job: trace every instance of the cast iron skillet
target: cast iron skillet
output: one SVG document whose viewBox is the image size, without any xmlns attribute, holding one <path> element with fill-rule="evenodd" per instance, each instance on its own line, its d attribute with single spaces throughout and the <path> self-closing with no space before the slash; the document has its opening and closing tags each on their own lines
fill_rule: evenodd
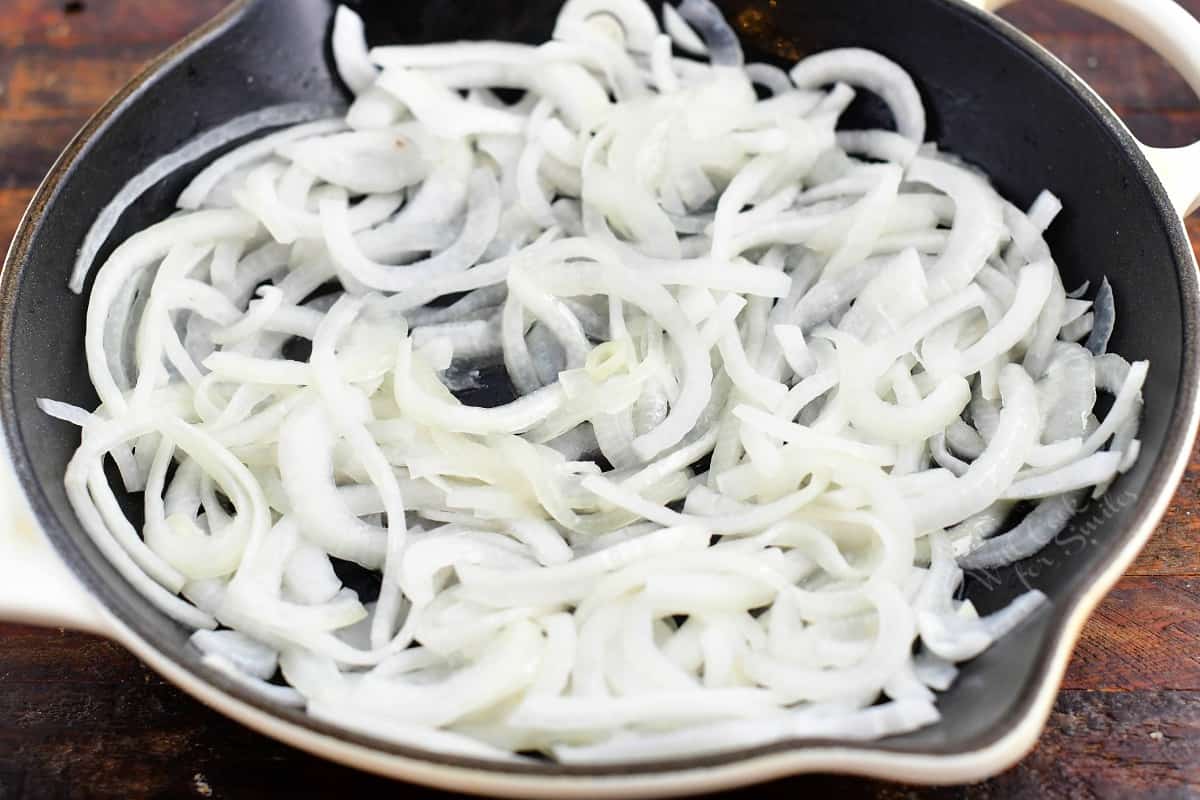
<svg viewBox="0 0 1200 800">
<path fill-rule="evenodd" d="M 1144 150 L 1106 106 L 1070 71 L 1001 20 L 956 0 L 722 0 L 753 58 L 787 63 L 816 50 L 849 45 L 871 47 L 898 61 L 915 76 L 931 115 L 929 137 L 989 171 L 1003 194 L 1025 206 L 1046 186 L 1061 196 L 1067 210 L 1048 237 L 1069 286 L 1108 275 L 1121 313 L 1112 348 L 1131 359 L 1150 358 L 1141 459 L 1101 503 L 1083 511 L 1067 532 L 1041 554 L 1013 567 L 970 578 L 967 594 L 984 612 L 997 608 L 1028 587 L 1044 589 L 1053 604 L 1018 632 L 965 666 L 959 679 L 940 699 L 941 724 L 875 743 L 797 741 L 701 758 L 600 768 L 487 764 L 388 744 L 338 729 L 251 696 L 201 664 L 183 629 L 143 602 L 90 543 L 67 502 L 61 476 L 78 439 L 75 430 L 38 412 L 35 398 L 50 397 L 90 407 L 96 403 L 82 358 L 85 297 L 68 293 L 66 283 L 76 250 L 95 215 L 134 174 L 199 133 L 256 108 L 298 101 L 341 102 L 344 90 L 331 75 L 327 36 L 332 0 L 242 0 L 158 60 L 105 107 L 68 148 L 38 193 L 16 237 L 0 283 L 0 412 L 17 484 L 8 489 L 13 524 L 0 537 L 0 616 L 87 628 L 115 638 L 184 689 L 253 727 L 318 754 L 388 775 L 464 790 L 524 797 L 663 795 L 714 789 L 802 771 L 841 771 L 928 782 L 976 780 L 999 771 L 1020 758 L 1036 740 L 1083 619 L 1141 547 L 1166 508 L 1193 442 L 1197 418 L 1196 265 L 1179 217 L 1200 190 L 1200 162 L 1195 149 L 1149 152 L 1164 178 L 1158 178 Z M 540 41 L 548 36 L 560 0 L 437 0 L 400 4 L 385 0 L 354 1 L 376 42 L 493 38 Z M 1200 26 L 1169 0 L 1076 0 L 1144 35 L 1200 87 Z M 202 164 L 193 164 L 151 189 L 124 215 L 100 257 L 128 235 L 166 216 L 176 195 Z M 882 105 L 867 100 L 851 111 L 856 123 L 886 121 Z"/>
</svg>

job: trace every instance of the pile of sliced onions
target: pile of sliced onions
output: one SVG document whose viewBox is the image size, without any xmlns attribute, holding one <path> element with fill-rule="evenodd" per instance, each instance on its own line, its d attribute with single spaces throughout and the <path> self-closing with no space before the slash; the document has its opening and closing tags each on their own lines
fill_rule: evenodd
<svg viewBox="0 0 1200 800">
<path fill-rule="evenodd" d="M 83 428 L 65 483 L 81 522 L 120 571 L 157 608 L 190 628 L 207 664 L 269 698 L 361 732 L 441 751 L 492 758 L 547 757 L 585 763 L 662 758 L 808 736 L 870 740 L 935 722 L 935 691 L 1045 599 L 1034 591 L 987 617 L 956 596 L 966 568 L 991 568 L 1031 555 L 1057 535 L 1089 493 L 1096 497 L 1137 458 L 1140 393 L 1148 367 L 1106 352 L 1114 321 L 1112 288 L 1102 286 L 1095 305 L 1066 291 L 1042 234 L 1061 207 L 1047 192 L 1025 213 L 1000 197 L 982 174 L 925 142 L 925 113 L 910 77 L 880 54 L 850 49 L 816 54 L 791 70 L 745 62 L 737 38 L 708 0 L 666 7 L 665 29 L 640 0 L 568 0 L 549 43 L 465 42 L 366 49 L 360 19 L 343 7 L 332 36 L 339 72 L 356 97 L 344 116 L 276 130 L 215 159 L 181 195 L 178 213 L 126 240 L 96 272 L 87 315 L 87 364 L 101 404 L 93 413 L 47 400 L 42 408 Z M 835 130 L 858 86 L 890 106 L 899 132 Z M 517 396 L 495 407 L 466 406 L 454 395 L 502 363 Z M 126 519 L 104 471 L 111 458 L 127 492 L 145 492 L 142 530 Z M 275 117 L 247 120 L 175 156 L 180 164 Z M 352 566 L 378 574 L 379 596 L 363 597 L 342 582 Z M 1095 414 L 1098 393 L 1114 397 L 1103 420 Z M 498 88 L 524 92 L 516 103 L 500 99 Z M 123 193 L 131 203 L 150 178 Z"/>
</svg>

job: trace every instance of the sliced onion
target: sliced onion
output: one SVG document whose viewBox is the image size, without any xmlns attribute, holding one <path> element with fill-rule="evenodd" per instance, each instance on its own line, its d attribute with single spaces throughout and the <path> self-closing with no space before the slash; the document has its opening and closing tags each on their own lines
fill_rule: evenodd
<svg viewBox="0 0 1200 800">
<path fill-rule="evenodd" d="M 1035 554 L 1048 544 L 1063 531 L 1079 508 L 1083 498 L 1083 492 L 1074 492 L 1044 500 L 1013 529 L 983 542 L 958 559 L 959 565 L 966 569 L 990 569 L 1004 566 Z"/>
<path fill-rule="evenodd" d="M 197 175 L 179 197 L 177 204 L 180 209 L 193 210 L 200 209 L 219 182 L 236 171 L 269 156 L 279 145 L 317 135 L 335 132 L 344 129 L 345 123 L 339 119 L 323 119 L 306 124 L 287 128 L 269 136 L 253 140 L 217 159 Z"/>
<path fill-rule="evenodd" d="M 703 40 L 688 24 L 677 9 L 669 3 L 663 3 L 663 28 L 676 46 L 689 53 L 699 56 L 707 56 L 707 48 Z"/>
<path fill-rule="evenodd" d="M 1094 356 L 1106 352 L 1115 324 L 1116 314 L 1112 287 L 1105 277 L 1098 288 L 1095 303 L 1095 321 L 1085 346 Z"/>
<path fill-rule="evenodd" d="M 959 662 L 992 645 L 1046 601 L 1033 591 L 986 618 L 958 595 L 966 569 L 991 569 L 1033 554 L 1058 536 L 1085 495 L 1099 496 L 1135 462 L 1147 364 L 1106 353 L 1115 310 L 1106 283 L 1094 304 L 1066 293 L 1044 235 L 1063 205 L 1046 191 L 1024 213 L 1001 198 L 978 170 L 924 142 L 925 118 L 914 82 L 891 60 L 857 49 L 814 55 L 787 74 L 766 64 L 745 65 L 736 32 L 709 0 L 664 7 L 666 35 L 640 0 L 569 0 L 548 43 L 469 42 L 387 46 L 368 52 L 361 20 L 345 8 L 333 14 L 334 65 L 356 97 L 345 117 L 295 126 L 245 144 L 213 162 L 184 192 L 177 215 L 130 238 L 98 272 L 86 320 L 85 355 L 101 404 L 94 410 L 39 400 L 46 413 L 80 426 L 81 446 L 67 467 L 66 492 L 87 534 L 153 608 L 189 628 L 208 668 L 257 696 L 373 736 L 473 758 L 519 761 L 523 750 L 586 763 L 672 757 L 813 736 L 868 740 L 932 724 Z M 899 130 L 836 131 L 856 92 L 852 85 L 881 95 Z M 143 491 L 140 531 L 105 476 L 110 456 L 129 491 Z M 236 125 L 185 147 L 162 170 L 226 142 Z M 1026 499 L 1039 505 L 1013 528 L 1010 512 Z M 1114 397 L 1106 416 L 1096 410 L 1099 391 Z M 671 42 L 704 56 L 676 59 Z"/>
<path fill-rule="evenodd" d="M 113 198 L 92 224 L 79 250 L 68 286 L 75 293 L 80 293 L 97 254 L 126 210 L 150 188 L 175 171 L 204 157 L 232 142 L 268 128 L 294 124 L 327 116 L 333 110 L 327 106 L 317 106 L 305 104 L 292 104 L 261 109 L 236 118 L 192 140 L 175 151 L 157 160 L 127 183 Z M 196 188 L 188 198 L 197 200 L 194 209 L 204 199 L 200 192 L 210 190 L 211 186 L 206 189 Z M 336 121 L 328 120 L 316 124 L 325 130 L 341 125 Z M 213 185 L 216 179 L 209 178 Z M 184 201 L 181 195 L 180 208 Z M 255 150 L 262 153 L 262 147 Z"/>
<path fill-rule="evenodd" d="M 331 41 L 334 58 L 338 73 L 348 88 L 356 94 L 361 94 L 374 84 L 378 72 L 372 63 L 367 49 L 365 27 L 361 17 L 345 5 L 339 5 L 335 11 Z"/>
<path fill-rule="evenodd" d="M 691 25 L 704 41 L 706 53 L 711 64 L 717 67 L 741 67 L 745 63 L 740 42 L 736 34 L 725 19 L 719 8 L 709 0 L 683 0 L 678 7 L 678 15 Z"/>
<path fill-rule="evenodd" d="M 839 82 L 863 87 L 880 96 L 891 110 L 900 134 L 918 143 L 925 142 L 925 111 L 919 94 L 909 75 L 894 62 L 875 52 L 853 48 L 826 51 L 806 58 L 793 67 L 790 76 L 798 88 L 818 88 Z"/>
</svg>

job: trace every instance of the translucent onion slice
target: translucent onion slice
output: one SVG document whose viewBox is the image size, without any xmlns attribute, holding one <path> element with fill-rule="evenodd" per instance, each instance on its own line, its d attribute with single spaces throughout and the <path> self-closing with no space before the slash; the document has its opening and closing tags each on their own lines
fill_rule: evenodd
<svg viewBox="0 0 1200 800">
<path fill-rule="evenodd" d="M 338 73 L 348 88 L 357 95 L 365 92 L 374 82 L 378 73 L 368 54 L 365 26 L 360 16 L 347 6 L 339 5 L 335 12 L 331 39 L 334 58 Z"/>
<path fill-rule="evenodd" d="M 856 48 L 846 48 L 826 51 L 806 58 L 793 67 L 789 75 L 798 88 L 820 88 L 827 85 L 842 82 L 865 88 L 880 96 L 889 107 L 895 119 L 898 133 L 919 144 L 925 141 L 925 111 L 919 94 L 909 75 L 896 64 L 878 53 Z"/>
</svg>

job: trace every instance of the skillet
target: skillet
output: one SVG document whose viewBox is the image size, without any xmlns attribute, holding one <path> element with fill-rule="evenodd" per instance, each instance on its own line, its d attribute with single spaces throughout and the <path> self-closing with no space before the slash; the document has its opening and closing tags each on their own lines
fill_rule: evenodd
<svg viewBox="0 0 1200 800">
<path fill-rule="evenodd" d="M 78 440 L 75 430 L 40 413 L 34 401 L 45 396 L 92 408 L 96 402 L 82 357 L 85 298 L 65 289 L 75 253 L 93 219 L 127 181 L 195 136 L 256 109 L 287 103 L 344 103 L 344 90 L 332 75 L 328 36 L 332 0 L 241 0 L 158 59 L 101 110 L 67 148 L 32 201 L 0 276 L 0 420 L 6 453 L 0 455 L 0 618 L 79 628 L 114 638 L 185 691 L 253 728 L 321 756 L 390 776 L 463 791 L 520 797 L 663 796 L 708 791 L 809 771 L 835 771 L 926 783 L 977 781 L 1009 767 L 1033 746 L 1049 712 L 1072 647 L 1087 616 L 1150 537 L 1181 476 L 1197 429 L 1200 368 L 1196 318 L 1200 303 L 1195 262 L 1181 220 L 1200 196 L 1200 145 L 1166 151 L 1143 146 L 1078 76 L 991 12 L 997 0 L 720 0 L 752 57 L 786 64 L 814 51 L 849 45 L 876 48 L 914 75 L 930 114 L 930 138 L 988 171 L 1003 194 L 1024 207 L 1045 187 L 1062 197 L 1066 210 L 1047 237 L 1068 286 L 1109 276 L 1121 314 L 1112 349 L 1131 359 L 1150 359 L 1141 458 L 1102 502 L 1082 511 L 1065 533 L 1038 555 L 1005 569 L 971 576 L 966 593 L 983 613 L 998 608 L 1029 587 L 1046 591 L 1052 604 L 1020 630 L 963 667 L 959 680 L 938 701 L 944 719 L 934 727 L 876 742 L 794 741 L 700 758 L 602 767 L 494 764 L 379 742 L 263 701 L 202 664 L 184 629 L 141 601 L 85 536 L 66 499 L 61 477 Z M 374 43 L 483 38 L 544 41 L 560 0 L 440 0 L 399 5 L 385 0 L 357 0 Z M 1071 0 L 1136 33 L 1175 64 L 1200 92 L 1200 24 L 1170 0 Z M 177 194 L 204 163 L 184 165 L 148 190 L 125 212 L 98 255 L 101 260 L 125 237 L 167 215 Z M 886 123 L 884 107 L 868 98 L 851 109 L 850 124 Z"/>
</svg>

